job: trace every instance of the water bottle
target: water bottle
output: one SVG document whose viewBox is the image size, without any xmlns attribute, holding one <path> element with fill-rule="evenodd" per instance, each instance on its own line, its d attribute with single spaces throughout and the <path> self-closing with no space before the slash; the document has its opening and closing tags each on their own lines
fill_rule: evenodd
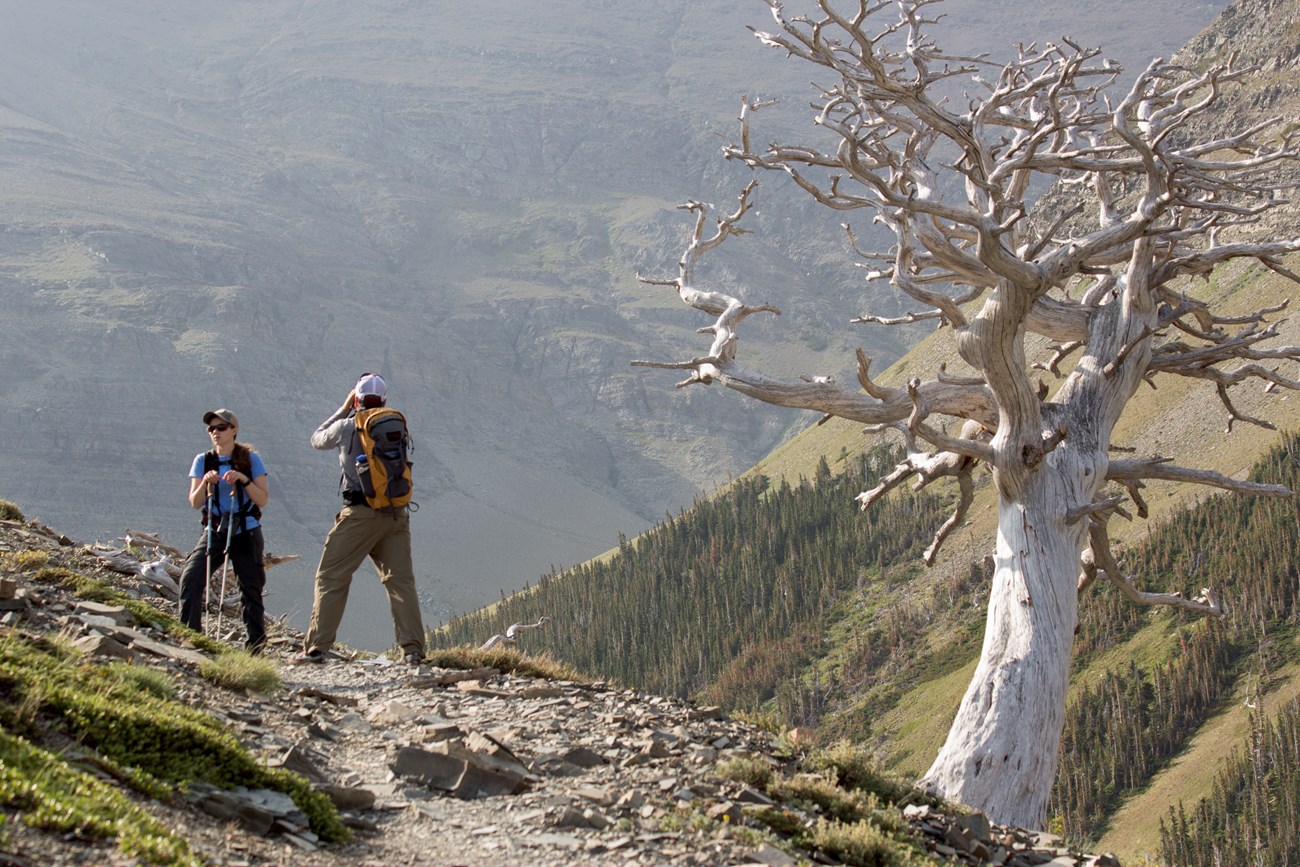
<svg viewBox="0 0 1300 867">
<path fill-rule="evenodd" d="M 367 456 L 364 454 L 358 454 L 355 459 L 357 474 L 363 495 L 367 497 L 373 497 L 375 493 Z"/>
</svg>

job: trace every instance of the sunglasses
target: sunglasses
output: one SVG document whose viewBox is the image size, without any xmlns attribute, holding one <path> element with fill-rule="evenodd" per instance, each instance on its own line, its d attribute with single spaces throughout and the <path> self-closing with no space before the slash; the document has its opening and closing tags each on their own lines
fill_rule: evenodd
<svg viewBox="0 0 1300 867">
<path fill-rule="evenodd" d="M 209 433 L 220 432 L 224 432 L 232 428 L 231 424 L 219 423 L 220 424 L 210 425 L 207 429 Z"/>
</svg>

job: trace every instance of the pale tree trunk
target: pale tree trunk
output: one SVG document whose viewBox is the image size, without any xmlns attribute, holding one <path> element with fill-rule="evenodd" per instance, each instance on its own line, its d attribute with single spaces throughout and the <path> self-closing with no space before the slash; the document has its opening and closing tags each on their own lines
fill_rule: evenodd
<svg viewBox="0 0 1300 867">
<path fill-rule="evenodd" d="M 1042 827 L 1056 769 L 1077 613 L 1076 581 L 1087 521 L 1066 526 L 1066 505 L 1077 497 L 1068 474 L 1050 465 L 1035 475 L 1018 502 L 1003 500 L 999 506 L 999 524 L 984 643 L 979 664 L 962 701 L 946 741 L 920 785 L 950 799 L 978 806 L 998 822 L 1033 828 Z M 1051 464 L 1072 461 L 1063 448 L 1049 458 Z"/>
<path fill-rule="evenodd" d="M 1131 361 L 1107 374 L 1103 359 L 1114 358 L 1129 340 L 1150 330 L 1153 306 L 1129 291 L 1125 303 L 1110 304 L 1093 314 L 1087 350 L 1043 416 L 1038 398 L 1028 399 L 1024 364 L 996 364 L 1002 357 L 1015 361 L 1023 349 L 1019 338 L 1006 335 L 1000 343 L 978 339 L 985 315 L 994 320 L 1007 313 L 993 296 L 971 330 L 974 345 L 984 350 L 979 360 L 1000 400 L 1003 422 L 992 443 L 1000 506 L 995 561 L 981 658 L 942 749 L 919 785 L 948 799 L 977 806 L 998 822 L 1024 827 L 1043 828 L 1057 766 L 1074 636 L 1078 622 L 1078 580 L 1082 552 L 1087 548 L 1090 519 L 1087 507 L 1096 501 L 1108 463 L 1106 448 L 1114 424 L 1136 388 L 1150 353 L 1144 344 L 1131 353 Z M 1062 441 L 1039 458 L 1034 436 L 1051 422 L 1067 432 Z M 1146 283 L 1131 274 L 1125 288 Z"/>
</svg>

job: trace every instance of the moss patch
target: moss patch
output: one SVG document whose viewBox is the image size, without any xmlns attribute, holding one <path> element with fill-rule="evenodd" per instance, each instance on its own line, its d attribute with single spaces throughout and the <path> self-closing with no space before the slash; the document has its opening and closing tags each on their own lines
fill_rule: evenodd
<svg viewBox="0 0 1300 867">
<path fill-rule="evenodd" d="M 130 787 L 149 797 L 166 800 L 190 782 L 203 781 L 226 789 L 241 786 L 272 789 L 289 795 L 308 818 L 313 831 L 329 843 L 349 836 L 327 796 L 313 790 L 303 778 L 285 771 L 266 769 L 210 716 L 162 695 L 155 679 L 130 673 L 131 665 L 92 666 L 59 643 L 8 631 L 0 634 L 0 727 L 11 740 L 23 741 L 30 750 L 40 750 L 39 740 L 51 738 L 70 739 L 93 753 Z M 15 797 L 41 781 L 21 772 L 9 784 Z M 66 821 L 99 827 L 93 815 L 76 808 Z M 128 841 L 114 832 L 122 847 Z"/>
<path fill-rule="evenodd" d="M 0 731 L 0 805 L 17 813 L 17 818 L 30 826 L 48 831 L 117 841 L 121 851 L 153 864 L 174 865 L 198 865 L 203 863 L 190 852 L 185 840 L 172 833 L 118 790 L 88 774 L 69 766 L 62 758 L 7 732 Z"/>
</svg>

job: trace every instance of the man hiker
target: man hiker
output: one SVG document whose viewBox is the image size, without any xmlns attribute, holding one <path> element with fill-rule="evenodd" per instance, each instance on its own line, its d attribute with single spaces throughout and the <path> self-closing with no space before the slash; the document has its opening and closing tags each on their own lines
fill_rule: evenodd
<svg viewBox="0 0 1300 867">
<path fill-rule="evenodd" d="M 263 595 L 265 585 L 264 542 L 259 518 L 269 499 L 267 473 L 261 456 L 248 444 L 236 442 L 239 426 L 234 412 L 224 408 L 205 413 L 203 417 L 213 448 L 194 457 L 190 473 L 189 503 L 193 508 L 203 510 L 204 533 L 184 564 L 181 579 L 181 621 L 195 631 L 203 631 L 203 615 L 210 586 L 220 571 L 224 591 L 224 566 L 233 565 L 240 591 L 247 650 L 258 655 L 266 643 Z"/>
<path fill-rule="evenodd" d="M 384 411 L 387 396 L 386 383 L 379 375 L 368 373 L 362 376 L 338 410 L 321 424 L 311 436 L 311 445 L 320 450 L 337 449 L 342 472 L 341 493 L 344 503 L 325 542 L 315 578 L 313 611 L 298 663 L 322 662 L 335 641 L 346 604 L 353 574 L 367 556 L 372 560 L 388 595 L 397 644 L 409 664 L 418 665 L 424 656 L 424 633 L 412 562 L 408 507 L 410 490 L 404 418 L 394 411 Z M 373 450 L 370 423 L 378 415 L 400 426 L 386 435 L 400 446 L 399 469 L 383 476 L 379 464 L 391 464 Z M 405 488 L 401 488 L 400 472 L 405 471 Z M 368 466 L 377 464 L 373 473 Z"/>
</svg>

